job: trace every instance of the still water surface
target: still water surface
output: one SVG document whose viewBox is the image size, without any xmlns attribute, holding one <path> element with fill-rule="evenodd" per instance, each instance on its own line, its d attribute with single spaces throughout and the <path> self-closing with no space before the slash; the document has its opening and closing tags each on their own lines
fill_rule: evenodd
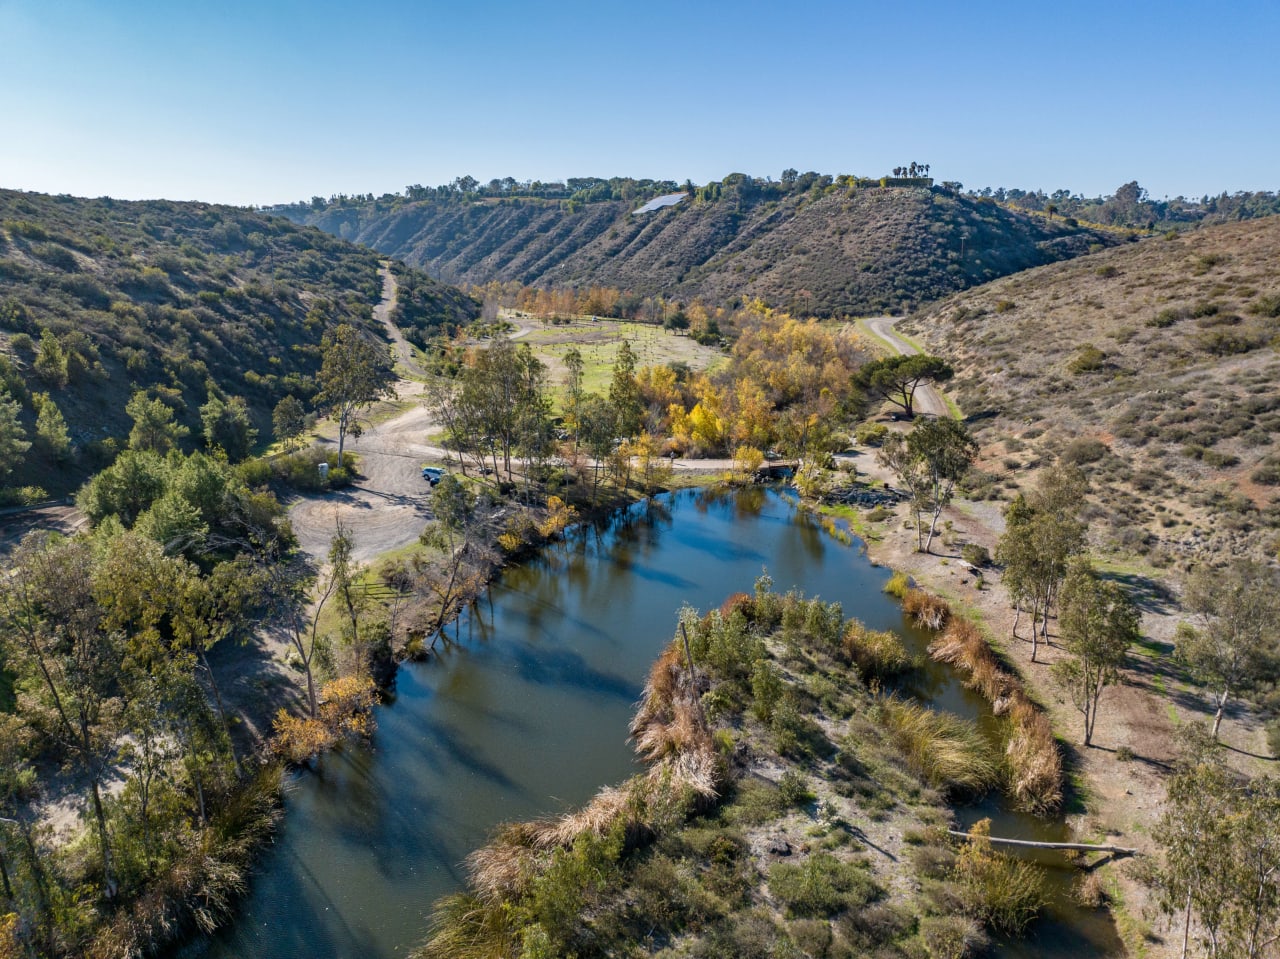
<svg viewBox="0 0 1280 959">
<path fill-rule="evenodd" d="M 896 629 L 922 648 L 927 638 L 907 628 L 898 605 L 880 591 L 889 574 L 828 535 L 784 493 L 755 489 L 731 493 L 689 489 L 629 508 L 598 527 L 583 527 L 530 562 L 503 573 L 476 610 L 458 622 L 455 641 L 432 661 L 402 666 L 394 700 L 379 709 L 371 748 L 351 747 L 325 757 L 316 772 L 299 775 L 288 797 L 286 821 L 274 845 L 264 851 L 253 886 L 235 922 L 214 939 L 183 951 L 220 959 L 388 959 L 405 955 L 424 939 L 431 902 L 462 886 L 461 862 L 500 822 L 554 813 L 588 800 L 600 786 L 620 781 L 636 770 L 625 732 L 648 669 L 673 632 L 681 604 L 711 609 L 735 591 L 749 591 L 765 566 L 781 592 L 791 588 L 843 603 L 845 612 L 878 629 Z M 1032 944 L 1002 951 L 1003 955 L 1120 954 L 1111 925 L 1074 913 L 1041 924 Z M 945 668 L 931 667 L 909 689 L 943 708 L 981 719 L 990 711 Z M 962 821 L 993 814 L 996 835 L 1056 839 L 1063 827 L 1004 812 L 995 804 L 962 813 Z"/>
</svg>

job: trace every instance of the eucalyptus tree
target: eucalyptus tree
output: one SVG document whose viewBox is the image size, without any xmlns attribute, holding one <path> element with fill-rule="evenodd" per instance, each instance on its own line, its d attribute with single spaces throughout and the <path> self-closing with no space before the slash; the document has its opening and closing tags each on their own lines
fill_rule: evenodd
<svg viewBox="0 0 1280 959">
<path fill-rule="evenodd" d="M 1215 714 L 1212 733 L 1216 741 L 1227 705 L 1233 697 L 1255 689 L 1280 675 L 1280 644 L 1276 643 L 1280 626 L 1280 576 L 1275 568 L 1252 559 L 1238 558 L 1225 569 L 1197 568 L 1187 580 L 1183 603 L 1198 625 L 1182 624 L 1177 633 L 1177 655 L 1214 695 Z"/>
<path fill-rule="evenodd" d="M 338 427 L 338 454 L 341 465 L 347 433 L 359 434 L 358 414 L 381 398 L 394 394 L 395 379 L 391 351 L 353 326 L 343 323 L 324 336 L 322 362 L 318 379 L 320 390 L 316 397 L 319 407 L 333 417 Z"/>
<path fill-rule="evenodd" d="M 1068 655 L 1055 666 L 1084 720 L 1084 746 L 1091 746 L 1103 690 L 1118 680 L 1129 649 L 1139 638 L 1140 614 L 1134 602 L 1118 584 L 1101 579 L 1083 557 L 1073 559 L 1062 586 L 1060 620 L 1062 636 Z"/>
</svg>

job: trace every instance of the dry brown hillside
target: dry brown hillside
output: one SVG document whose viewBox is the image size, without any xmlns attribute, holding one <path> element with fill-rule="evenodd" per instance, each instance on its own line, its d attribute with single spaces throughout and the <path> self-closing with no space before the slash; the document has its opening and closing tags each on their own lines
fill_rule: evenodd
<svg viewBox="0 0 1280 959">
<path fill-rule="evenodd" d="M 1159 237 L 1021 273 L 954 296 L 898 325 L 932 351 L 950 358 L 958 370 L 952 392 L 985 445 L 987 470 L 1016 482 L 1019 470 L 1054 455 L 1082 464 L 1093 475 L 1095 528 L 1120 551 L 1144 554 L 1154 565 L 1180 565 L 1211 554 L 1250 551 L 1274 554 L 1280 535 L 1280 418 L 1280 216 L 1207 228 L 1192 234 Z"/>
</svg>

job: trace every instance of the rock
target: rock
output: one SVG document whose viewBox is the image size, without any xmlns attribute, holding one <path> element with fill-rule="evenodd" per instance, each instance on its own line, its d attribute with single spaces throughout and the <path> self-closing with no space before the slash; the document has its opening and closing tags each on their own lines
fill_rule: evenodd
<svg viewBox="0 0 1280 959">
<path fill-rule="evenodd" d="M 792 847 L 786 840 L 779 837 L 775 837 L 769 841 L 766 850 L 767 854 L 783 857 L 791 856 L 792 851 Z"/>
</svg>

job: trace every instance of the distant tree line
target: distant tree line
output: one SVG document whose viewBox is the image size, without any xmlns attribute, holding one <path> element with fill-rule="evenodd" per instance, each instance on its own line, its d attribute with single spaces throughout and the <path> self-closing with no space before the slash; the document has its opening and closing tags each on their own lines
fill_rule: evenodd
<svg viewBox="0 0 1280 959">
<path fill-rule="evenodd" d="M 1245 191 L 1193 198 L 1180 196 L 1161 200 L 1153 198 L 1134 180 L 1118 187 L 1112 195 L 1090 198 L 1061 189 L 1049 193 L 1011 188 L 986 188 L 968 191 L 971 196 L 990 199 L 1015 207 L 1111 226 L 1141 229 L 1164 229 L 1262 217 L 1280 213 L 1280 193 L 1263 191 Z"/>
</svg>

